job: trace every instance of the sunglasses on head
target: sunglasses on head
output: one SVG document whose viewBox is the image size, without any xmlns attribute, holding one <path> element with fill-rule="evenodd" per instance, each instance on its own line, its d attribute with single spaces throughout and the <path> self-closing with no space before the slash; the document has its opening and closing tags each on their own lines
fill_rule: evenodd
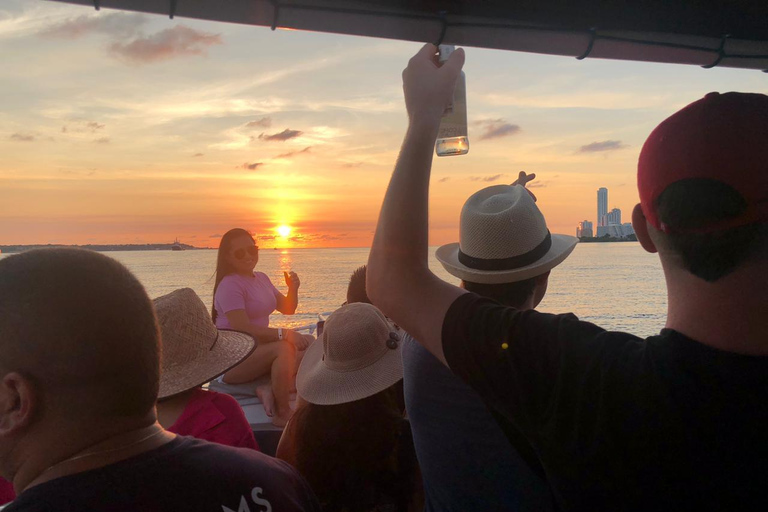
<svg viewBox="0 0 768 512">
<path fill-rule="evenodd" d="M 251 246 L 249 247 L 236 249 L 233 253 L 234 257 L 239 260 L 244 259 L 247 254 L 253 257 L 257 255 L 259 248 L 256 246 Z"/>
</svg>

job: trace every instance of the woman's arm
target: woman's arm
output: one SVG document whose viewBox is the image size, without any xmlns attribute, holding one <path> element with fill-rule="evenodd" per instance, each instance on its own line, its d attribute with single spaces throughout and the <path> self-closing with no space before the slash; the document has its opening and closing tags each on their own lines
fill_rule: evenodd
<svg viewBox="0 0 768 512">
<path fill-rule="evenodd" d="M 278 328 L 262 327 L 251 324 L 246 312 L 243 308 L 227 312 L 226 317 L 232 329 L 238 331 L 245 332 L 252 335 L 260 343 L 279 341 Z M 285 338 L 285 329 L 283 333 Z"/>
<path fill-rule="evenodd" d="M 256 339 L 258 344 L 269 343 L 279 341 L 288 342 L 292 344 L 299 350 L 305 350 L 310 342 L 304 336 L 297 332 L 287 328 L 282 328 L 282 341 L 279 337 L 279 330 L 275 328 L 256 326 L 250 323 L 249 319 L 245 310 L 234 310 L 226 313 L 226 316 L 233 330 L 244 332 L 252 335 Z"/>
<path fill-rule="evenodd" d="M 288 287 L 288 294 L 285 296 L 278 292 L 276 295 L 276 300 L 277 302 L 276 309 L 286 315 L 291 315 L 295 313 L 298 305 L 298 289 L 300 285 L 300 281 L 298 275 L 294 272 L 284 272 L 285 280 Z"/>
</svg>

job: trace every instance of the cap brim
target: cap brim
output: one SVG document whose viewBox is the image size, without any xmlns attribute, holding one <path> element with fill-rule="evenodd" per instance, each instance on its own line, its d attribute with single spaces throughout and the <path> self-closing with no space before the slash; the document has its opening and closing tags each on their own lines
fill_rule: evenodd
<svg viewBox="0 0 768 512">
<path fill-rule="evenodd" d="M 252 336 L 243 332 L 227 330 L 219 330 L 218 338 L 212 349 L 204 355 L 193 360 L 180 363 L 163 368 L 160 379 L 160 386 L 158 399 L 168 398 L 201 385 L 223 374 L 247 358 L 256 349 L 256 342 Z"/>
<path fill-rule="evenodd" d="M 510 270 L 489 271 L 473 269 L 462 264 L 459 260 L 459 243 L 454 243 L 441 246 L 436 250 L 436 258 L 450 274 L 465 281 L 484 284 L 497 284 L 515 282 L 532 278 L 542 274 L 562 263 L 573 250 L 578 242 L 578 238 L 566 235 L 551 234 L 552 244 L 548 252 L 541 258 L 530 265 Z"/>
<path fill-rule="evenodd" d="M 345 403 L 366 398 L 382 391 L 393 385 L 403 378 L 403 369 L 401 352 L 403 344 L 402 333 L 396 349 L 389 349 L 381 358 L 371 365 L 359 370 L 342 372 L 329 369 L 323 362 L 323 341 L 319 339 L 310 345 L 303 358 L 297 375 L 296 384 L 298 395 L 310 403 L 321 405 L 331 405 Z"/>
</svg>

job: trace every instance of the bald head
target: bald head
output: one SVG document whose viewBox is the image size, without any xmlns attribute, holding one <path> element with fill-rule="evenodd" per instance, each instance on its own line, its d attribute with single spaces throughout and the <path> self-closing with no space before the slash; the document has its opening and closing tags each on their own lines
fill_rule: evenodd
<svg viewBox="0 0 768 512">
<path fill-rule="evenodd" d="M 10 372 L 16 372 L 28 378 L 39 390 L 42 407 L 55 415 L 64 414 L 85 420 L 92 419 L 127 418 L 145 416 L 153 406 L 157 395 L 159 374 L 159 337 L 151 302 L 141 284 L 124 266 L 112 259 L 91 251 L 68 249 L 33 250 L 0 260 L 0 378 Z"/>
</svg>

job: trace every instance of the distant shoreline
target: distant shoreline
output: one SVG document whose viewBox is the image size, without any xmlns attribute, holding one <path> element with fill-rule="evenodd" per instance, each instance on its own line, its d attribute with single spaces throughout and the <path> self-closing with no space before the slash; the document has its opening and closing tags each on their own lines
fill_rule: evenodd
<svg viewBox="0 0 768 512">
<path fill-rule="evenodd" d="M 101 252 L 124 251 L 160 251 L 164 250 L 171 251 L 174 244 L 99 244 L 77 245 L 53 244 L 15 245 L 0 245 L 0 253 L 7 254 L 23 252 L 28 250 L 46 248 L 79 248 Z M 178 244 L 185 250 L 208 250 L 215 249 L 207 247 L 201 248 L 185 244 Z"/>
<path fill-rule="evenodd" d="M 634 236 L 624 238 L 602 237 L 595 237 L 589 238 L 585 237 L 579 238 L 579 243 L 602 243 L 625 242 L 637 242 L 637 238 Z"/>
</svg>

